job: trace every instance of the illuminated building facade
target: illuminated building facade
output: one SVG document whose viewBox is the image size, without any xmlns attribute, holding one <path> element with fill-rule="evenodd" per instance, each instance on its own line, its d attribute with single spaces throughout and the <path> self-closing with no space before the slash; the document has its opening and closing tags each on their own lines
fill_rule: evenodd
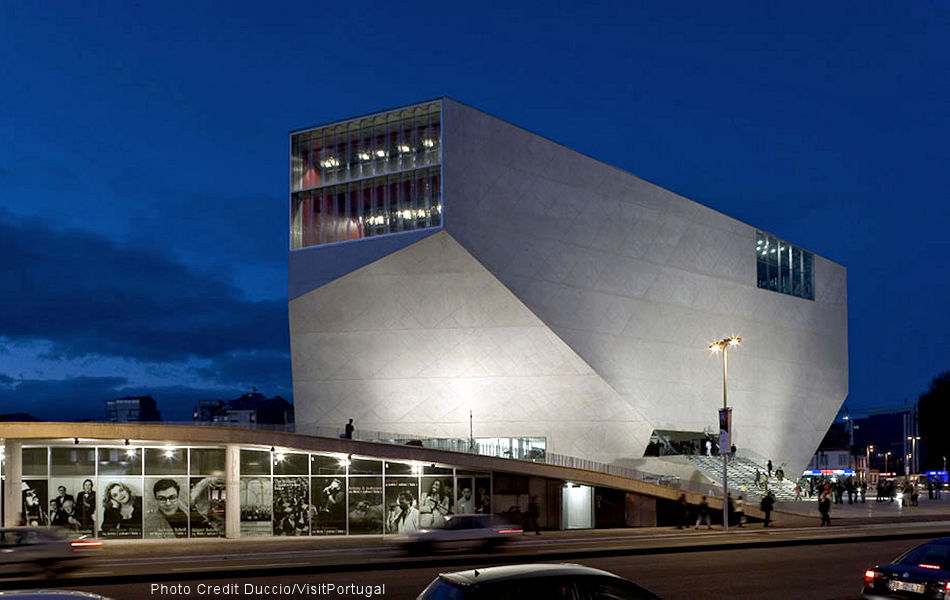
<svg viewBox="0 0 950 600">
<path fill-rule="evenodd" d="M 729 401 L 734 408 L 733 439 L 742 452 L 787 464 L 789 473 L 805 466 L 848 393 L 846 274 L 845 267 L 627 173 L 458 102 L 442 99 L 290 133 L 290 321 L 297 428 L 340 426 L 352 417 L 360 428 L 427 437 L 474 438 L 542 440 L 546 452 L 634 466 L 658 432 L 697 432 L 713 430 L 722 400 L 721 362 L 707 351 L 710 341 L 741 334 L 743 346 L 730 354 Z"/>
</svg>

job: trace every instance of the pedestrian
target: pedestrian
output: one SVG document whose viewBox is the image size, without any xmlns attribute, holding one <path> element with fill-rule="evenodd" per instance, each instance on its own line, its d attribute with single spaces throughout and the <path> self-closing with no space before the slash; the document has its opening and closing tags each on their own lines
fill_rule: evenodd
<svg viewBox="0 0 950 600">
<path fill-rule="evenodd" d="M 705 450 L 706 456 L 712 456 L 711 449 L 712 451 L 712 445 L 710 440 L 706 440 L 705 443 Z"/>
<path fill-rule="evenodd" d="M 685 494 L 681 494 L 676 502 L 677 512 L 677 529 L 683 529 L 687 524 L 689 509 Z"/>
<path fill-rule="evenodd" d="M 353 433 L 355 428 L 353 424 L 353 419 L 351 418 L 345 426 L 345 431 L 342 437 L 345 439 L 352 439 Z"/>
<path fill-rule="evenodd" d="M 525 515 L 524 533 L 526 533 L 530 530 L 533 529 L 536 535 L 540 535 L 540 530 L 538 518 L 540 510 L 537 496 L 531 496 L 527 508 Z"/>
<path fill-rule="evenodd" d="M 735 502 L 735 511 L 737 522 L 738 527 L 743 527 L 746 521 L 746 518 L 744 514 L 744 501 L 742 496 L 740 495 Z"/>
<path fill-rule="evenodd" d="M 917 507 L 915 506 L 919 506 L 918 502 L 919 496 L 919 492 L 918 487 L 914 482 L 910 484 L 911 488 L 911 505 Z"/>
<path fill-rule="evenodd" d="M 826 490 L 819 496 L 818 507 L 821 517 L 820 526 L 830 525 L 830 518 L 831 496 L 830 491 Z"/>
<path fill-rule="evenodd" d="M 860 485 L 860 492 L 861 504 L 865 503 L 866 497 L 867 487 L 867 483 L 863 481 Z"/>
<path fill-rule="evenodd" d="M 774 507 L 775 497 L 769 490 L 762 499 L 760 503 L 760 508 L 764 514 L 764 527 L 768 527 L 771 520 L 771 513 Z"/>
<path fill-rule="evenodd" d="M 759 486 L 761 478 L 761 474 L 758 468 L 756 466 L 754 476 L 754 482 L 756 486 Z"/>
<path fill-rule="evenodd" d="M 706 523 L 708 529 L 711 529 L 711 519 L 707 500 L 706 496 L 702 496 L 702 497 L 697 510 L 697 517 L 694 529 L 698 529 L 700 525 L 701 521 Z"/>
<path fill-rule="evenodd" d="M 773 464 L 771 459 L 769 459 L 767 464 L 768 476 L 771 477 L 772 475 L 773 468 Z"/>
<path fill-rule="evenodd" d="M 794 489 L 795 493 L 795 500 L 797 501 L 801 500 L 802 489 L 800 484 L 796 484 Z"/>
</svg>

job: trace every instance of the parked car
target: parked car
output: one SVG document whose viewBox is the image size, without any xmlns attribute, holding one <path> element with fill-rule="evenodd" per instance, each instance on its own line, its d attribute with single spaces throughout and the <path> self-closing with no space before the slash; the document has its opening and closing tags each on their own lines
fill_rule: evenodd
<svg viewBox="0 0 950 600">
<path fill-rule="evenodd" d="M 865 572 L 862 598 L 869 599 L 898 598 L 941 598 L 950 597 L 950 537 L 934 540 L 920 545 L 906 552 L 888 564 L 875 566 Z"/>
<path fill-rule="evenodd" d="M 511 540 L 513 536 L 522 534 L 522 527 L 509 524 L 493 515 L 487 514 L 460 514 L 447 517 L 444 526 L 440 528 L 423 529 L 407 534 L 403 541 L 405 548 L 414 554 L 434 550 L 472 548 L 482 547 L 493 549 Z"/>
<path fill-rule="evenodd" d="M 101 546 L 101 542 L 96 540 L 71 539 L 63 532 L 54 528 L 10 527 L 0 529 L 0 575 L 13 576 L 28 576 L 32 574 L 48 576 L 60 575 L 80 567 L 88 552 Z"/>
<path fill-rule="evenodd" d="M 573 564 L 525 564 L 493 567 L 441 574 L 418 596 L 416 600 L 628 600 L 659 600 L 658 596 L 641 586 L 608 572 Z"/>
</svg>

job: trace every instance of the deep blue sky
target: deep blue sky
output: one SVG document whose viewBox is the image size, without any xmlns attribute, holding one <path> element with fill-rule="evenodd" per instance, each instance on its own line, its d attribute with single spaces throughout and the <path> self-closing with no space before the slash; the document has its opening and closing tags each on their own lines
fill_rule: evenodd
<svg viewBox="0 0 950 600">
<path fill-rule="evenodd" d="M 950 369 L 948 155 L 950 135 L 950 12 L 945 2 L 803 3 L 616 2 L 554 3 L 481 2 L 454 9 L 452 3 L 178 2 L 9 2 L 0 7 L 0 412 L 29 412 L 45 418 L 100 418 L 105 398 L 151 392 L 167 418 L 187 419 L 195 398 L 233 396 L 254 386 L 269 395 L 291 396 L 286 306 L 288 130 L 440 96 L 450 96 L 661 185 L 843 264 L 849 269 L 850 411 L 915 399 L 939 371 Z"/>
</svg>

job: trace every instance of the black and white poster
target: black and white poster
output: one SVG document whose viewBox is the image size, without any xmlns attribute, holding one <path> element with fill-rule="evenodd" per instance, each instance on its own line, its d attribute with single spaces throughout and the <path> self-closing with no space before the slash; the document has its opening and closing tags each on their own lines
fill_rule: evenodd
<svg viewBox="0 0 950 600">
<path fill-rule="evenodd" d="M 383 505 L 382 482 L 381 478 L 375 477 L 350 477 L 349 482 L 349 534 L 383 534 Z"/>
<path fill-rule="evenodd" d="M 143 516 L 142 481 L 141 477 L 100 477 L 99 482 L 101 489 L 102 502 L 100 512 L 99 535 L 103 538 L 142 538 Z"/>
<path fill-rule="evenodd" d="M 420 527 L 425 528 L 440 528 L 444 526 L 446 516 L 453 514 L 454 503 L 453 499 L 452 480 L 451 476 L 427 476 L 422 478 L 422 490 L 420 502 Z"/>
<path fill-rule="evenodd" d="M 49 504 L 50 519 L 51 525 L 67 529 L 78 535 L 94 535 L 98 505 L 94 477 L 54 477 L 50 479 L 50 488 L 52 495 Z"/>
<path fill-rule="evenodd" d="M 273 532 L 275 536 L 304 536 L 309 535 L 310 527 L 310 499 L 308 478 L 300 475 L 295 477 L 274 477 Z"/>
<path fill-rule="evenodd" d="M 146 477 L 145 482 L 144 507 L 145 511 L 143 530 L 145 538 L 188 538 L 189 504 L 189 499 L 187 479 L 183 477 Z"/>
<path fill-rule="evenodd" d="M 392 534 L 408 533 L 420 529 L 420 516 L 418 498 L 419 489 L 417 477 L 388 477 L 385 481 L 386 523 L 385 533 Z"/>
<path fill-rule="evenodd" d="M 480 514 L 488 514 L 492 513 L 492 505 L 490 492 L 491 490 L 491 477 L 476 477 L 474 480 L 474 512 Z"/>
<path fill-rule="evenodd" d="M 273 495 L 270 477 L 242 477 L 240 484 L 241 528 L 241 537 L 257 537 L 273 535 L 272 521 Z"/>
<path fill-rule="evenodd" d="M 22 512 L 24 524 L 28 526 L 37 527 L 44 527 L 50 525 L 50 518 L 48 502 L 47 483 L 45 480 L 24 480 L 21 485 L 22 495 Z"/>
<path fill-rule="evenodd" d="M 323 476 L 311 477 L 312 502 L 311 525 L 312 535 L 333 535 L 346 533 L 346 498 L 345 477 Z"/>
<path fill-rule="evenodd" d="M 226 485 L 223 477 L 208 476 L 206 477 L 192 477 L 190 481 L 190 537 L 225 537 L 226 499 Z"/>
</svg>

